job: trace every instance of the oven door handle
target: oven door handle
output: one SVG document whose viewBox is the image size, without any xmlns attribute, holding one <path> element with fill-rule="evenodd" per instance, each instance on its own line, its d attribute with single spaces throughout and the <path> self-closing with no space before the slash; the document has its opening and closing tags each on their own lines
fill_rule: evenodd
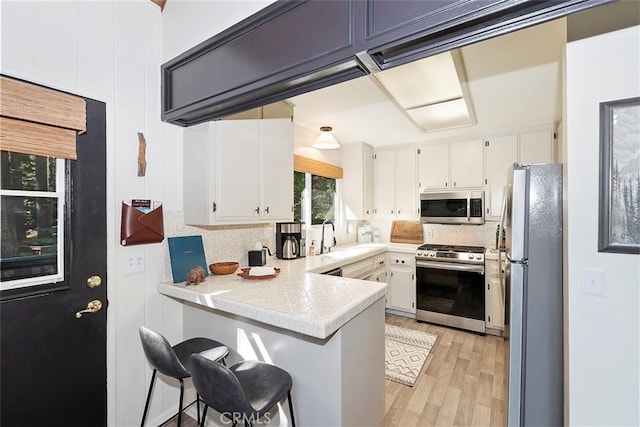
<svg viewBox="0 0 640 427">
<path fill-rule="evenodd" d="M 475 272 L 480 274 L 484 274 L 484 266 L 464 264 L 455 263 L 439 262 L 424 261 L 420 260 L 416 260 L 416 266 L 418 267 L 438 269 L 445 270 L 449 270 L 469 272 Z"/>
</svg>

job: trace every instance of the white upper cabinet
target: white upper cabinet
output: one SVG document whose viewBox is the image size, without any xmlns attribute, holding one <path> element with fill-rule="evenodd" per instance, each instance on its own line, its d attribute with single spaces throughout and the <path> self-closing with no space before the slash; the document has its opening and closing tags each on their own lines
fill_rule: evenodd
<svg viewBox="0 0 640 427">
<path fill-rule="evenodd" d="M 447 189 L 449 184 L 449 143 L 442 143 L 440 144 L 424 145 L 420 147 L 419 162 L 419 186 L 420 192 L 430 190 Z"/>
<path fill-rule="evenodd" d="M 486 216 L 499 218 L 501 214 L 504 192 L 507 184 L 508 170 L 518 160 L 518 139 L 517 135 L 508 135 L 489 139 L 486 144 L 485 160 L 486 162 L 486 179 L 485 194 Z"/>
<path fill-rule="evenodd" d="M 377 218 L 395 218 L 395 189 L 396 183 L 395 150 L 380 150 L 375 152 L 374 161 L 374 213 Z"/>
<path fill-rule="evenodd" d="M 183 158 L 184 170 L 183 189 L 185 223 L 198 225 L 224 223 L 250 223 L 280 220 L 292 221 L 293 189 L 293 127 L 290 119 L 271 119 L 267 120 L 235 120 L 210 122 L 184 129 Z"/>
<path fill-rule="evenodd" d="M 417 182 L 416 147 L 408 147 L 396 150 L 396 217 L 409 219 L 418 217 Z"/>
<path fill-rule="evenodd" d="M 276 221 L 293 221 L 293 215 L 292 209 L 293 203 L 293 127 L 290 119 L 270 119 L 260 121 L 262 129 L 261 136 L 261 177 L 259 181 L 262 185 L 261 198 L 261 208 L 260 215 L 262 219 Z"/>
<path fill-rule="evenodd" d="M 549 163 L 554 163 L 554 157 L 553 153 L 555 148 L 554 139 L 554 132 L 551 130 L 543 130 L 545 131 L 525 132 L 520 134 L 520 144 L 519 163 L 526 165 L 532 164 Z"/>
<path fill-rule="evenodd" d="M 412 146 L 395 149 L 385 149 L 376 151 L 374 157 L 374 198 L 375 204 L 374 215 L 380 219 L 418 219 L 416 149 Z"/>
<path fill-rule="evenodd" d="M 550 125 L 548 130 L 525 131 L 511 135 L 488 138 L 485 149 L 485 170 L 486 174 L 485 185 L 485 191 L 486 219 L 498 219 L 501 215 L 504 193 L 507 184 L 509 168 L 516 162 L 524 165 L 542 163 L 554 163 L 553 155 L 555 147 L 554 133 Z"/>
<path fill-rule="evenodd" d="M 251 120 L 246 122 L 242 121 L 215 122 L 210 125 L 217 135 L 214 151 L 216 151 L 215 162 L 211 162 L 209 168 L 214 165 L 217 172 L 216 187 L 217 197 L 213 200 L 216 204 L 215 218 L 217 221 L 236 220 L 247 221 L 259 219 L 260 193 L 260 125 L 258 121 Z M 188 174 L 192 171 L 185 168 L 184 173 Z M 185 187 L 185 192 L 189 190 Z"/>
<path fill-rule="evenodd" d="M 419 157 L 419 192 L 434 190 L 449 190 L 479 188 L 483 187 L 483 140 L 472 140 L 471 141 L 430 144 L 421 145 Z"/>
<path fill-rule="evenodd" d="M 450 144 L 450 180 L 452 184 L 451 189 L 466 188 L 475 188 L 483 186 L 483 172 L 484 164 L 483 160 L 484 148 L 484 144 L 482 140 L 473 140 L 464 142 L 456 142 Z"/>
<path fill-rule="evenodd" d="M 373 216 L 374 203 L 373 202 L 374 193 L 373 172 L 373 147 L 365 143 L 344 144 L 342 147 L 343 163 L 343 182 L 342 191 L 345 214 L 347 220 L 368 219 Z"/>
</svg>

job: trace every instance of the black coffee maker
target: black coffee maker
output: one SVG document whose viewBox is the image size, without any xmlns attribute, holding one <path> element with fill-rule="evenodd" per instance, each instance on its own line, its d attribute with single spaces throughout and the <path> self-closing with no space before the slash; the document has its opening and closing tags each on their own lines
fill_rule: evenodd
<svg viewBox="0 0 640 427">
<path fill-rule="evenodd" d="M 294 259 L 304 257 L 306 253 L 306 243 L 303 229 L 304 223 L 298 222 L 283 222 L 281 223 L 276 223 L 276 257 L 280 259 Z"/>
</svg>

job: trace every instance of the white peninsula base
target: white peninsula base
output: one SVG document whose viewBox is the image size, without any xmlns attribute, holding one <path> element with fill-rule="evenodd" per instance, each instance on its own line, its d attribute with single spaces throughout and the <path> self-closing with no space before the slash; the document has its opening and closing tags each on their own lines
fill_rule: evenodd
<svg viewBox="0 0 640 427">
<path fill-rule="evenodd" d="M 293 379 L 292 396 L 296 426 L 380 426 L 385 411 L 384 310 L 384 297 L 382 297 L 326 338 L 322 339 L 275 327 L 243 317 L 189 302 L 184 302 L 184 336 L 202 336 L 212 338 L 224 343 L 238 352 L 232 352 L 228 360 L 228 365 L 243 359 L 261 360 L 278 366 L 288 371 Z M 281 402 L 280 410 L 270 416 L 269 426 L 290 424 L 287 402 Z M 208 425 L 231 425 L 228 421 L 210 409 L 207 416 Z M 266 416 L 260 423 L 267 422 Z"/>
</svg>

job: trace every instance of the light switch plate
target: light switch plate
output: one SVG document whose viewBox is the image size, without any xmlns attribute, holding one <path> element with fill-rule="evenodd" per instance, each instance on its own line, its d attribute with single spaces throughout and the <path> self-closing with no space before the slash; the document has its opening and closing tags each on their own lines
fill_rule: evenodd
<svg viewBox="0 0 640 427">
<path fill-rule="evenodd" d="M 581 292 L 584 294 L 604 296 L 604 271 L 601 269 L 586 268 L 582 270 L 581 285 Z"/>
</svg>

